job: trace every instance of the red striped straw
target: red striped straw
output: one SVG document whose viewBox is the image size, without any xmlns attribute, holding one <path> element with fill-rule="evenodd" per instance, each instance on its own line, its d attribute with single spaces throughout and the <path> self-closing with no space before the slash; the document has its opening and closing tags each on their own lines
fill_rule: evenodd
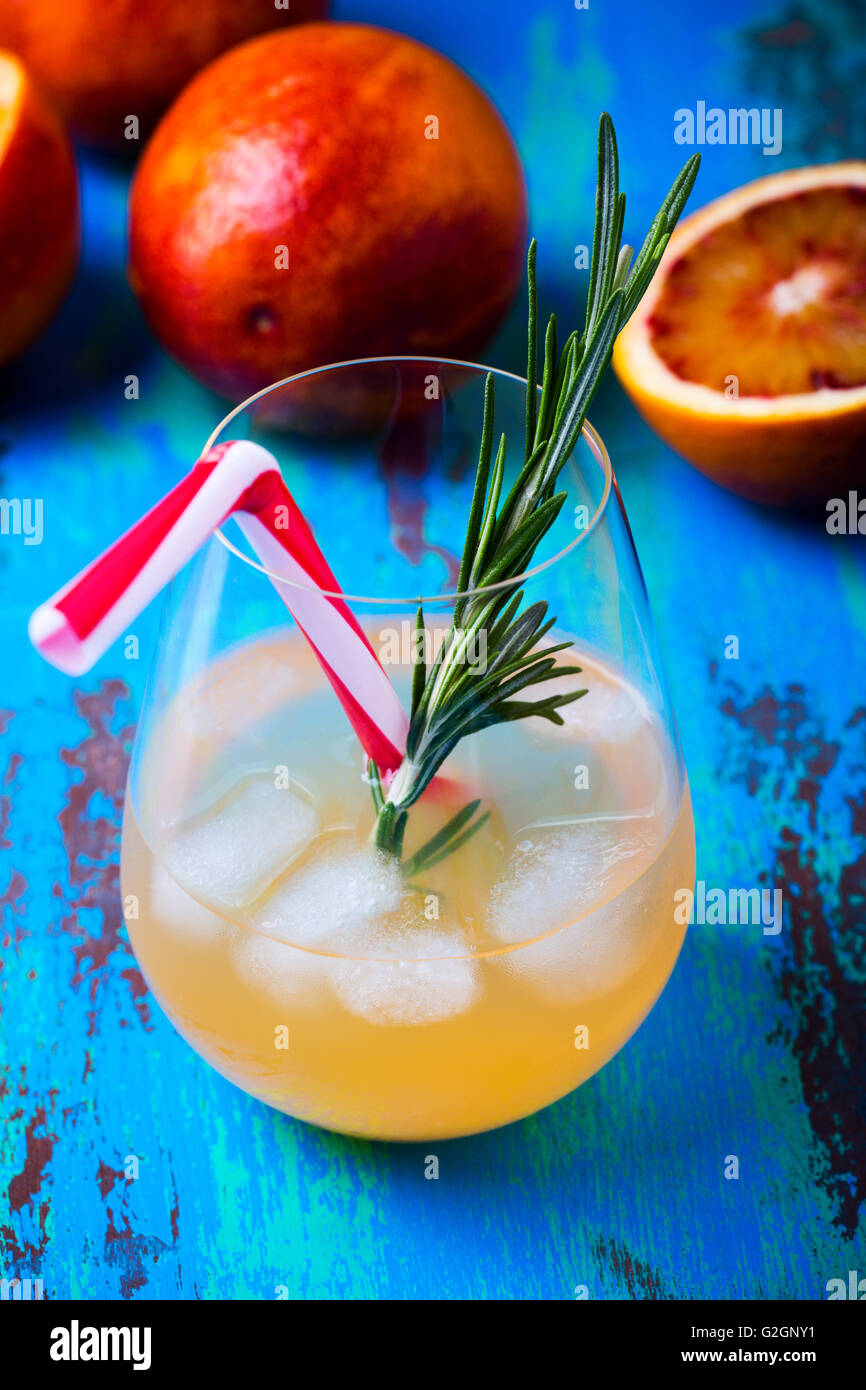
<svg viewBox="0 0 866 1390">
<path fill-rule="evenodd" d="M 188 475 L 123 536 L 31 615 L 28 630 L 33 645 L 47 661 L 69 675 L 83 675 L 226 519 L 233 513 L 279 594 L 312 647 L 362 745 L 382 773 L 397 769 L 404 749 L 409 720 L 395 690 L 321 552 L 309 526 L 286 487 L 275 458 L 261 446 L 244 440 L 218 445 L 198 461 Z"/>
</svg>

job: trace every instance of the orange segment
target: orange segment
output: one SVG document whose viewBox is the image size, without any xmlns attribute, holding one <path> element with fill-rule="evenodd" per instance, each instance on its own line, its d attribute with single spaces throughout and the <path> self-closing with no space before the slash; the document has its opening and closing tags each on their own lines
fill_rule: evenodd
<svg viewBox="0 0 866 1390">
<path fill-rule="evenodd" d="M 670 445 L 719 482 L 759 501 L 799 504 L 837 494 L 858 474 L 866 435 L 866 162 L 850 162 L 776 174 L 730 193 L 685 220 L 674 233 L 651 288 L 617 343 L 613 361 L 621 381 L 647 420 Z"/>
</svg>

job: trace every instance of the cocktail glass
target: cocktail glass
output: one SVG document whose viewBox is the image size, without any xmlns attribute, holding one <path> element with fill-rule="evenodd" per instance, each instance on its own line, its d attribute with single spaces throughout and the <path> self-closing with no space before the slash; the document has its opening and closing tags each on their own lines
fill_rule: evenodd
<svg viewBox="0 0 866 1390">
<path fill-rule="evenodd" d="M 559 482 L 569 498 L 520 585 L 526 605 L 544 599 L 557 622 L 544 643 L 574 642 L 557 660 L 583 669 L 544 686 L 587 690 L 562 710 L 562 727 L 534 716 L 494 726 L 463 739 L 409 815 L 405 860 L 472 799 L 490 816 L 464 845 L 415 874 L 372 847 L 373 799 L 364 754 L 308 642 L 288 613 L 240 533 L 217 532 L 170 586 L 135 743 L 124 820 L 121 884 L 130 937 L 148 984 L 169 1019 L 199 1054 L 240 1088 L 295 1117 L 333 1130 L 381 1139 L 422 1140 L 481 1132 L 527 1116 L 574 1090 L 615 1054 L 644 1020 L 672 971 L 685 931 L 675 896 L 694 882 L 694 829 L 687 781 L 631 533 L 606 450 L 589 424 Z M 388 358 L 328 367 L 278 383 L 230 412 L 204 447 L 234 438 L 254 439 L 270 448 L 381 661 L 408 703 L 414 660 L 432 658 L 454 614 L 459 557 L 471 498 L 487 368 L 443 360 Z M 523 459 L 525 381 L 495 371 L 496 428 L 509 438 L 504 496 Z M 480 668 L 486 659 L 484 633 L 465 656 Z M 425 635 L 413 636 L 418 598 L 423 601 Z"/>
</svg>

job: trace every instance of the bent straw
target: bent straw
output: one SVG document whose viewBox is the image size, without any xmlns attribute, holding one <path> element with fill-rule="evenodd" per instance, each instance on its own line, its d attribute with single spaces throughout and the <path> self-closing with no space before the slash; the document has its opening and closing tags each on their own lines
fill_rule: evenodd
<svg viewBox="0 0 866 1390">
<path fill-rule="evenodd" d="M 283 481 L 276 459 L 264 448 L 247 440 L 218 445 L 196 463 L 191 472 L 124 535 L 32 614 L 28 626 L 30 640 L 44 658 L 66 674 L 79 675 L 87 671 L 217 528 L 233 513 L 283 601 L 314 650 L 363 747 L 383 774 L 399 766 L 408 728 L 408 716 L 367 637 L 345 600 L 310 528 Z"/>
</svg>

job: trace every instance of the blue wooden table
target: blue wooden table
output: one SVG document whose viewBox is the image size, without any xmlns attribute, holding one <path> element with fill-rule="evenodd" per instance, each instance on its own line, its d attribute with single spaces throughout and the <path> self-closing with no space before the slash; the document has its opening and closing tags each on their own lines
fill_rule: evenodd
<svg viewBox="0 0 866 1390">
<path fill-rule="evenodd" d="M 0 537 L 2 613 L 0 748 L 0 1098 L 0 1276 L 42 1279 L 45 1297 L 274 1298 L 283 1286 L 291 1297 L 570 1298 L 581 1284 L 593 1299 L 824 1298 L 827 1281 L 866 1267 L 864 1248 L 864 896 L 866 881 L 866 575 L 862 538 L 828 536 L 821 523 L 759 510 L 715 488 L 660 445 L 611 380 L 593 410 L 620 480 L 657 619 L 692 784 L 698 831 L 698 877 L 710 887 L 781 887 L 785 926 L 773 937 L 756 927 L 695 925 L 662 1000 L 630 1045 L 580 1091 L 529 1121 L 483 1137 L 440 1145 L 440 1181 L 424 1181 L 424 1146 L 376 1146 L 315 1131 L 272 1112 L 222 1081 L 177 1037 L 149 996 L 125 937 L 118 902 L 118 842 L 127 756 L 158 614 L 141 618 L 139 661 L 114 648 L 89 677 L 73 683 L 38 661 L 24 637 L 28 612 L 154 501 L 195 457 L 223 406 L 166 359 L 146 332 L 124 279 L 125 170 L 90 157 L 82 163 L 86 249 L 80 279 L 59 318 L 34 351 L 0 377 L 0 494 L 44 500 L 43 544 Z M 695 202 L 776 169 L 866 150 L 866 60 L 859 0 L 734 0 L 698 21 L 693 0 L 593 0 L 585 11 L 566 0 L 445 0 L 409 11 L 395 0 L 342 0 L 336 14 L 405 28 L 461 62 L 493 95 L 515 132 L 528 172 L 544 304 L 572 318 L 586 289 L 572 249 L 590 238 L 596 114 L 606 106 L 616 119 L 629 204 L 626 235 L 639 236 L 684 153 L 672 140 L 674 109 L 696 103 L 783 108 L 784 148 L 775 159 L 750 146 L 708 149 Z M 520 368 L 521 307 L 489 353 L 495 364 Z M 124 399 L 124 377 L 140 376 L 140 400 Z M 738 659 L 725 658 L 728 637 L 739 638 Z M 303 506 L 306 478 L 290 480 Z"/>
</svg>

